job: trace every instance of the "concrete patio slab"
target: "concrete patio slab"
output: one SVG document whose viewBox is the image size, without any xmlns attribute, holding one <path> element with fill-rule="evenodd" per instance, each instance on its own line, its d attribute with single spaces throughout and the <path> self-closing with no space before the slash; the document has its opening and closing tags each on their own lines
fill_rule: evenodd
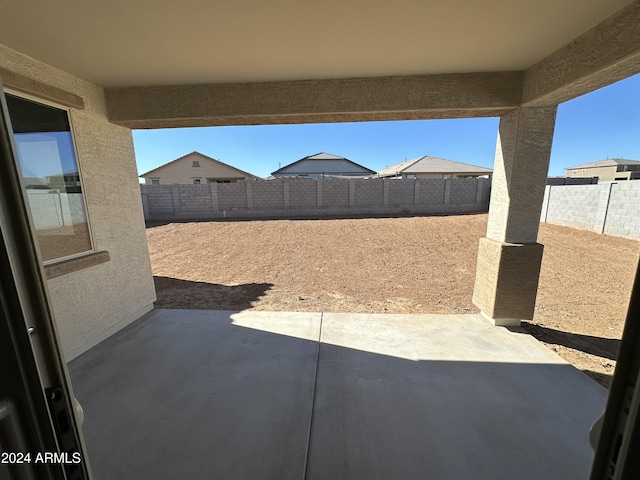
<svg viewBox="0 0 640 480">
<path fill-rule="evenodd" d="M 84 434 L 95 479 L 239 479 L 300 479 L 304 475 L 319 338 L 320 314 L 296 314 L 295 319 L 287 315 L 259 313 L 251 317 L 235 312 L 192 310 L 155 310 L 73 361 L 69 366 L 75 394 L 85 410 Z M 265 322 L 280 334 L 272 334 L 254 327 Z M 236 327 L 235 322 L 253 328 Z"/>
<path fill-rule="evenodd" d="M 607 391 L 529 336 L 489 325 L 477 315 L 385 315 L 177 310 L 155 310 L 72 362 L 69 366 L 75 391 L 85 410 L 84 432 L 95 478 L 175 479 L 188 478 L 333 480 L 338 479 L 572 479 L 587 478 L 592 457 L 587 438 L 589 427 L 605 406 Z"/>
<path fill-rule="evenodd" d="M 477 315 L 374 315 L 325 313 L 323 317 L 319 366 L 307 472 L 307 479 L 425 479 L 587 479 L 593 455 L 588 442 L 588 429 L 603 409 L 607 391 L 528 335 L 491 326 Z"/>
</svg>

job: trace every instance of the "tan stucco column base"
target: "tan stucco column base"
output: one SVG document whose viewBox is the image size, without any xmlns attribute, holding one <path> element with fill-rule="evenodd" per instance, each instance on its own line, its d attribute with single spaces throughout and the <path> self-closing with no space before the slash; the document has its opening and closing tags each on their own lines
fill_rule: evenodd
<svg viewBox="0 0 640 480">
<path fill-rule="evenodd" d="M 473 302 L 481 311 L 483 316 L 498 326 L 519 326 L 521 320 L 529 320 L 533 319 L 538 283 L 544 245 L 538 243 L 524 244 L 505 243 L 486 238 L 481 238 L 479 244 Z"/>
</svg>

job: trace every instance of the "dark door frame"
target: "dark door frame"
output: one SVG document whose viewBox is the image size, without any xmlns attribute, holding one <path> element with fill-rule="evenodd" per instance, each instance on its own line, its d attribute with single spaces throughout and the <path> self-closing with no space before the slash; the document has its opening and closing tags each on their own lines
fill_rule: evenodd
<svg viewBox="0 0 640 480">
<path fill-rule="evenodd" d="M 82 437 L 74 409 L 73 394 L 47 294 L 47 287 L 31 228 L 30 216 L 20 178 L 12 130 L 2 85 L 0 81 L 0 380 L 0 446 L 3 452 L 14 454 L 8 466 L 12 479 L 90 479 L 90 474 Z"/>
</svg>

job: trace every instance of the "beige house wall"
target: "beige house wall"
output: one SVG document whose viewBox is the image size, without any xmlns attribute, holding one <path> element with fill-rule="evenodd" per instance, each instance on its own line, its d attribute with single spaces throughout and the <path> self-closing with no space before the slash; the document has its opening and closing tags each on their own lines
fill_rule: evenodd
<svg viewBox="0 0 640 480">
<path fill-rule="evenodd" d="M 419 174 L 415 174 L 415 178 L 433 178 L 440 179 L 444 178 L 444 175 L 440 173 L 417 173 Z M 408 178 L 408 174 L 403 174 L 403 178 Z"/>
<path fill-rule="evenodd" d="M 594 177 L 598 176 L 600 181 L 612 181 L 616 179 L 629 179 L 631 172 L 617 172 L 617 166 L 609 166 L 589 168 L 579 169 L 567 169 L 567 177 L 577 178 Z"/>
<path fill-rule="evenodd" d="M 47 284 L 58 331 L 68 361 L 152 309 L 155 295 L 140 198 L 132 135 L 130 129 L 107 122 L 103 89 L 78 78 L 0 45 L 0 68 L 38 82 L 49 87 L 54 87 L 79 96 L 84 100 L 85 110 L 71 108 L 69 113 L 75 140 L 77 158 L 83 181 L 86 204 L 95 250 L 108 252 L 108 261 L 50 279 Z"/>
<path fill-rule="evenodd" d="M 211 160 L 204 156 L 196 154 L 190 154 L 178 160 L 158 168 L 145 176 L 145 184 L 152 184 L 151 179 L 159 179 L 161 184 L 192 184 L 194 178 L 200 178 L 202 184 L 208 183 L 207 179 L 226 180 L 235 180 L 247 178 L 247 175 L 233 168 Z M 199 167 L 193 167 L 193 161 L 199 161 Z"/>
</svg>

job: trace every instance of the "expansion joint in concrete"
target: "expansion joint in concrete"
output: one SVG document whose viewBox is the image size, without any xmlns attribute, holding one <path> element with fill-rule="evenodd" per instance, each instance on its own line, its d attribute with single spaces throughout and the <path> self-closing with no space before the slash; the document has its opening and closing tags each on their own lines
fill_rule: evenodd
<svg viewBox="0 0 640 480">
<path fill-rule="evenodd" d="M 314 382 L 312 394 L 311 409 L 309 416 L 307 442 L 305 453 L 304 468 L 305 468 L 304 477 L 305 480 L 308 478 L 309 471 L 308 467 L 309 463 L 309 456 L 311 449 L 311 442 L 313 425 L 314 413 L 317 409 L 317 396 L 316 394 L 318 386 L 318 374 L 321 357 L 322 331 L 324 313 L 320 313 L 320 317 L 317 347 L 317 351 L 314 375 Z"/>
</svg>

